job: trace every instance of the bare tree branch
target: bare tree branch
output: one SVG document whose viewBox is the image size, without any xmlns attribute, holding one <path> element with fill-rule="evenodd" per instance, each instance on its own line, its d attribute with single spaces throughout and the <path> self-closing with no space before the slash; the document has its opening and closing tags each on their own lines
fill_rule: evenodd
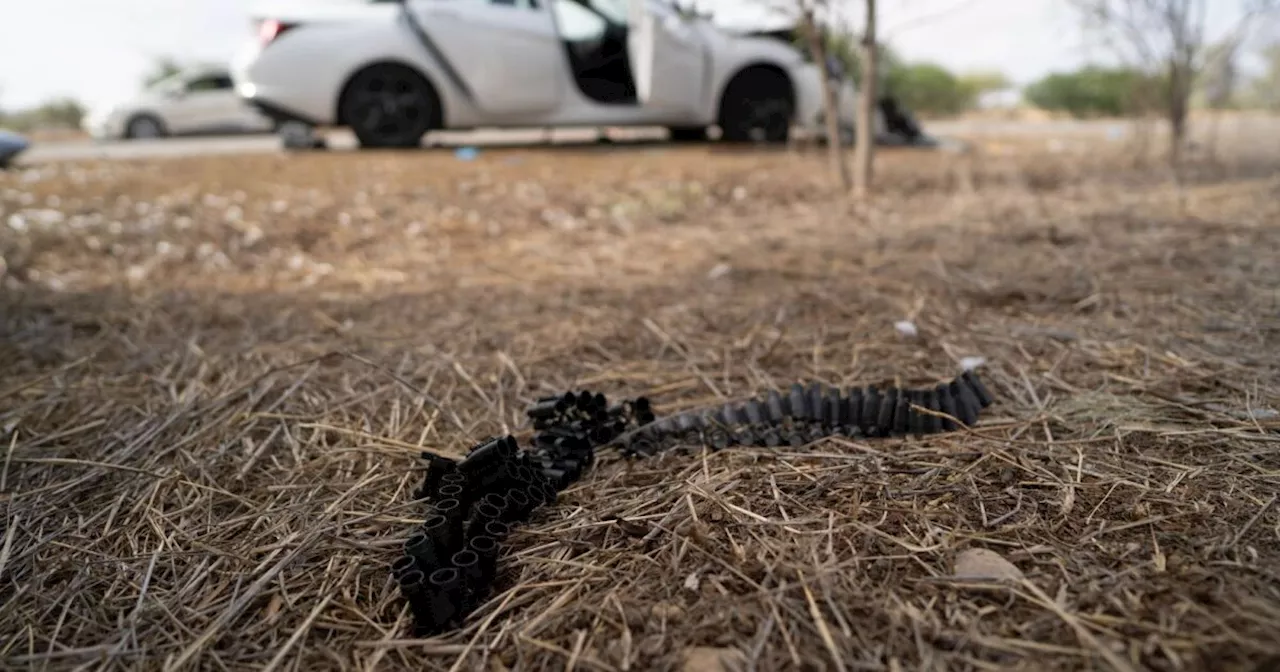
<svg viewBox="0 0 1280 672">
<path fill-rule="evenodd" d="M 905 31 L 920 27 L 944 18 L 948 16 L 971 6 L 977 0 L 959 0 L 952 5 L 939 11 L 907 19 L 897 24 L 878 31 L 878 39 L 887 41 Z"/>
<path fill-rule="evenodd" d="M 1170 159 L 1177 166 L 1184 143 L 1193 84 L 1206 65 L 1209 0 L 1065 0 L 1079 11 L 1089 27 L 1099 35 L 1122 61 L 1151 75 L 1160 75 L 1163 79 L 1165 116 L 1170 125 Z M 1227 40 L 1242 38 L 1257 18 L 1275 9 L 1278 0 L 1248 0 Z"/>
</svg>

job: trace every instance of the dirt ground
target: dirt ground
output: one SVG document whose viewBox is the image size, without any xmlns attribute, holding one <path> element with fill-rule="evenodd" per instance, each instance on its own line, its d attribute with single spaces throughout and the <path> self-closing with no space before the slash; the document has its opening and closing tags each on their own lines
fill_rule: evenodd
<svg viewBox="0 0 1280 672">
<path fill-rule="evenodd" d="M 868 208 L 833 197 L 820 154 L 660 147 L 487 151 L 469 163 L 444 152 L 267 156 L 49 165 L 0 176 L 0 505 L 0 666 L 5 669 L 860 670 L 1080 669 L 1251 670 L 1280 654 L 1280 361 L 1280 157 L 1232 150 L 1221 163 L 1199 162 L 1179 191 L 1159 169 L 1135 166 L 1124 146 L 988 144 L 969 154 L 898 150 L 881 158 L 879 198 Z M 963 357 L 985 357 L 981 372 L 998 401 L 975 429 L 920 439 L 826 440 L 802 449 L 675 453 L 629 464 L 609 454 L 554 507 L 514 534 L 498 594 L 453 635 L 410 640 L 408 612 L 387 571 L 422 510 L 410 501 L 422 448 L 456 455 L 488 433 L 528 434 L 521 411 L 535 396 L 586 387 L 617 397 L 650 395 L 660 413 L 742 398 L 796 381 L 929 383 L 955 376 Z M 957 577 L 975 548 L 993 552 L 1006 582 Z"/>
</svg>

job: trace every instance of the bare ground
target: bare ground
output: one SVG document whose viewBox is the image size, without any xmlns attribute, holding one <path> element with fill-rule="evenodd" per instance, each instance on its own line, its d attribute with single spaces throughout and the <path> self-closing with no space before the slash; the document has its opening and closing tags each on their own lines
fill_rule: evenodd
<svg viewBox="0 0 1280 672">
<path fill-rule="evenodd" d="M 639 670 L 1182 669 L 1249 670 L 1280 654 L 1280 386 L 1275 345 L 1280 328 L 1280 184 L 1270 157 L 1236 152 L 1227 163 L 1200 166 L 1183 192 L 1109 148 L 1070 146 L 1054 153 L 1005 145 L 966 156 L 898 151 L 883 158 L 879 201 L 860 209 L 832 198 L 818 155 L 722 152 L 704 148 L 486 152 L 469 164 L 442 153 L 231 158 L 46 166 L 0 177 L 0 446 L 0 667 L 7 669 L 398 669 Z M 514 538 L 499 593 L 454 636 L 407 640 L 408 614 L 386 570 L 421 511 L 409 501 L 421 448 L 456 454 L 487 433 L 525 432 L 521 408 L 537 395 L 587 386 L 614 396 L 648 395 L 666 412 L 811 379 L 847 386 L 892 379 L 911 384 L 949 378 L 966 356 L 986 357 L 984 376 L 999 400 L 975 430 L 923 439 L 827 440 L 806 448 L 669 455 L 628 465 L 613 456 Z M 954 577 L 956 557 L 975 548 L 995 551 L 1025 578 L 998 584 Z M 901 319 L 918 326 L 915 339 L 894 330 Z"/>
</svg>

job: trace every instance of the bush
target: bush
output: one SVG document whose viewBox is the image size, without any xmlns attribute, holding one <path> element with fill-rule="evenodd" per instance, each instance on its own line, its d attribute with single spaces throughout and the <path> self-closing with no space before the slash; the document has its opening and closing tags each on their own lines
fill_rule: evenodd
<svg viewBox="0 0 1280 672">
<path fill-rule="evenodd" d="M 824 48 L 827 54 L 837 60 L 856 87 L 861 88 L 862 73 L 861 66 L 861 47 L 856 36 L 844 31 L 824 31 Z M 887 73 L 901 67 L 901 61 L 895 52 L 886 45 L 880 44 L 878 52 L 878 66 L 883 80 Z M 801 52 L 806 60 L 810 62 L 814 60 L 807 39 L 797 30 L 792 37 L 791 44 Z"/>
<path fill-rule="evenodd" d="M 26 133 L 35 130 L 67 129 L 74 130 L 79 129 L 86 112 L 84 105 L 73 99 L 65 98 L 47 102 L 37 107 L 12 113 L 0 112 L 0 126 L 11 128 L 18 132 Z"/>
<path fill-rule="evenodd" d="M 959 76 L 959 83 L 970 98 L 969 103 L 970 107 L 974 106 L 982 95 L 991 92 L 1005 90 L 1013 88 L 1013 84 L 1005 74 L 997 71 L 977 71 L 963 74 Z"/>
<path fill-rule="evenodd" d="M 934 115 L 954 115 L 972 108 L 983 93 L 1008 87 L 1010 81 L 1000 72 L 987 72 L 958 76 L 939 65 L 930 63 L 907 63 L 893 50 L 882 43 L 878 49 L 878 67 L 880 74 L 880 94 L 896 97 L 909 110 Z M 846 32 L 826 32 L 824 36 L 827 53 L 836 59 L 851 78 L 858 89 L 862 89 L 861 48 L 856 36 Z M 801 50 L 808 60 L 812 60 L 807 41 L 797 33 L 792 39 L 792 44 Z"/>
<path fill-rule="evenodd" d="M 1064 112 L 1078 118 L 1105 116 L 1124 116 L 1144 113 L 1155 109 L 1160 85 L 1159 79 L 1135 69 L 1089 66 L 1075 72 L 1051 74 L 1029 86 L 1024 92 L 1025 98 L 1032 104 L 1045 110 Z"/>
<path fill-rule="evenodd" d="M 978 92 L 963 83 L 960 78 L 941 66 L 929 62 L 899 66 L 889 72 L 885 84 L 885 93 L 894 96 L 908 109 L 921 113 L 937 115 L 954 115 L 969 109 L 976 101 Z"/>
</svg>

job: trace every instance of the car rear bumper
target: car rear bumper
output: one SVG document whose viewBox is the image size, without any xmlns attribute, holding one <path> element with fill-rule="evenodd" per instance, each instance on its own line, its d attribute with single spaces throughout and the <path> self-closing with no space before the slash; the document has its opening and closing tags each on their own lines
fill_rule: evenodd
<svg viewBox="0 0 1280 672">
<path fill-rule="evenodd" d="M 318 117 L 315 113 L 317 105 L 307 103 L 306 88 L 299 83 L 310 78 L 290 72 L 283 64 L 264 57 L 270 53 L 264 50 L 255 42 L 245 43 L 231 63 L 231 72 L 237 93 L 248 105 L 278 125 L 293 122 L 314 126 L 330 125 L 331 119 Z"/>
</svg>

